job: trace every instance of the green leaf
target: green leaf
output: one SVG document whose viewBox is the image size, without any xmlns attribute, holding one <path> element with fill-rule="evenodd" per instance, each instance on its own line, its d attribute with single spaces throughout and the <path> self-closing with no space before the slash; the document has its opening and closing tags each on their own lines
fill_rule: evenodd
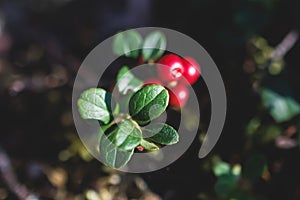
<svg viewBox="0 0 300 200">
<path fill-rule="evenodd" d="M 162 33 L 158 31 L 153 31 L 155 32 L 150 33 L 146 38 L 143 46 L 142 53 L 144 60 L 148 61 L 151 60 L 155 60 L 163 55 L 164 52 L 166 48 L 166 39 L 163 33 Z"/>
<path fill-rule="evenodd" d="M 141 143 L 141 147 L 142 145 L 146 150 L 151 151 L 155 151 L 159 150 L 159 147 L 153 143 L 146 140 L 142 139 L 140 145 Z"/>
<path fill-rule="evenodd" d="M 144 125 L 154 119 L 160 116 L 165 110 L 168 104 L 169 100 L 169 96 L 168 92 L 163 86 L 157 85 L 149 85 L 145 87 L 136 92 L 131 98 L 129 102 L 129 110 L 130 114 L 134 120 L 136 120 L 139 124 Z"/>
<path fill-rule="evenodd" d="M 128 31 L 122 32 L 117 34 L 114 39 L 113 44 L 113 52 L 117 55 L 121 56 L 126 55 L 124 56 L 130 57 L 137 58 L 139 54 L 139 49 L 141 49 L 142 43 L 142 38 L 141 36 L 137 31 L 131 30 Z"/>
<path fill-rule="evenodd" d="M 109 122 L 111 118 L 111 101 L 112 103 L 111 95 L 103 89 L 99 88 L 90 88 L 82 93 L 78 101 L 78 105 L 79 111 L 80 114 L 83 119 L 94 119 L 99 120 L 105 124 Z"/>
<path fill-rule="evenodd" d="M 147 136 L 147 135 L 152 136 L 148 138 L 155 142 L 166 145 L 171 145 L 177 143 L 179 140 L 179 136 L 176 130 L 172 127 L 166 124 L 160 123 L 154 123 L 156 124 L 151 124 L 146 127 L 145 128 L 143 131 L 144 136 L 148 137 Z"/>
<path fill-rule="evenodd" d="M 105 164 L 110 167 L 115 168 L 120 168 L 127 164 L 132 156 L 134 151 L 134 149 L 133 149 L 130 151 L 123 151 L 116 147 L 116 145 L 112 143 L 112 142 L 105 134 L 101 133 L 100 134 L 100 149 L 99 147 L 100 152 L 100 156 Z"/>
<path fill-rule="evenodd" d="M 219 176 L 217 181 L 214 187 L 215 190 L 218 195 L 219 196 L 225 199 L 227 199 L 230 195 L 231 194 L 236 190 L 237 186 L 237 180 L 235 176 L 230 174 L 226 174 Z"/>
<path fill-rule="evenodd" d="M 248 123 L 246 127 L 246 131 L 249 135 L 253 135 L 259 128 L 261 126 L 261 122 L 259 118 L 255 117 L 256 118 L 251 119 Z"/>
<path fill-rule="evenodd" d="M 253 155 L 253 156 L 249 158 L 246 162 L 244 167 L 243 168 L 243 177 L 251 181 L 254 181 L 258 179 L 262 176 L 264 172 L 267 167 L 267 162 L 264 156 L 262 155 Z"/>
<path fill-rule="evenodd" d="M 300 113 L 300 106 L 293 98 L 289 97 L 282 96 L 269 89 L 262 89 L 261 94 L 263 106 L 267 109 L 271 110 L 270 111 L 271 116 L 276 120 L 274 121 L 281 123 L 289 120 Z"/>
<path fill-rule="evenodd" d="M 137 78 L 131 73 L 129 68 L 126 66 L 125 66 L 121 68 L 117 76 L 117 86 L 118 90 L 121 94 L 126 95 L 129 91 L 133 91 L 135 92 L 139 90 L 142 86 L 143 85 L 143 81 L 142 81 Z"/>
<path fill-rule="evenodd" d="M 256 137 L 259 141 L 261 144 L 265 144 L 274 141 L 274 139 L 281 135 L 283 131 L 279 126 L 273 125 L 265 125 L 267 126 L 263 126 L 258 132 L 258 136 L 257 134 Z"/>
<path fill-rule="evenodd" d="M 114 116 L 118 114 L 119 114 L 120 110 L 120 106 L 117 102 L 115 105 L 114 111 L 113 109 L 113 114 Z"/>
<path fill-rule="evenodd" d="M 136 127 L 135 127 L 133 123 L 127 120 L 124 120 L 126 121 L 119 123 L 121 124 L 116 125 L 111 128 L 107 130 L 108 134 L 107 138 L 111 140 L 113 144 L 115 144 L 118 149 L 125 151 L 130 151 L 140 144 L 140 143 L 142 139 L 142 134 L 140 130 Z"/>
<path fill-rule="evenodd" d="M 221 161 L 219 162 L 217 162 L 214 167 L 213 170 L 213 171 L 215 175 L 216 176 L 220 176 L 226 174 L 230 174 L 231 170 L 231 168 L 229 164 L 225 162 Z"/>
</svg>

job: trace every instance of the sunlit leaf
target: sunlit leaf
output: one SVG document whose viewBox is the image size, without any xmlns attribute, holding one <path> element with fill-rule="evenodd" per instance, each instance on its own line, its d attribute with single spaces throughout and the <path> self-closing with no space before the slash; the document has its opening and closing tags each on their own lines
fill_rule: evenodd
<svg viewBox="0 0 300 200">
<path fill-rule="evenodd" d="M 163 55 L 164 52 L 166 48 L 166 39 L 163 33 L 162 33 L 158 31 L 153 31 L 155 32 L 150 33 L 146 38 L 143 46 L 142 53 L 144 60 L 148 61 L 151 60 L 155 60 Z"/>
<path fill-rule="evenodd" d="M 129 110 L 130 114 L 134 120 L 136 120 L 139 124 L 143 125 L 160 116 L 165 110 L 169 102 L 169 96 L 168 92 L 163 86 L 157 85 L 149 85 L 145 87 L 136 92 L 131 98 L 129 102 Z"/>
<path fill-rule="evenodd" d="M 117 86 L 118 90 L 121 94 L 125 95 L 129 93 L 129 91 L 131 91 L 135 92 L 139 90 L 143 84 L 143 81 L 142 81 L 137 78 L 131 73 L 129 68 L 126 66 L 125 66 L 121 68 L 117 76 Z"/>
<path fill-rule="evenodd" d="M 270 111 L 270 115 L 277 121 L 275 122 L 284 122 L 289 120 L 300 113 L 300 107 L 299 103 L 295 101 L 292 97 L 288 97 L 282 96 L 269 89 L 262 89 L 261 92 L 262 102 L 264 107 Z"/>
<path fill-rule="evenodd" d="M 102 123 L 107 123 L 110 121 L 111 115 L 110 116 L 111 108 L 111 103 L 112 103 L 111 99 L 111 95 L 103 89 L 99 88 L 90 88 L 82 93 L 78 101 L 78 105 L 79 111 L 80 114 L 83 119 L 94 119 L 104 122 Z"/>
<path fill-rule="evenodd" d="M 213 171 L 215 175 L 216 176 L 220 176 L 225 174 L 229 174 L 231 169 L 230 165 L 228 163 L 221 161 L 219 162 L 217 162 L 214 166 Z"/>
<path fill-rule="evenodd" d="M 142 42 L 142 38 L 140 34 L 137 31 L 131 30 L 123 32 L 117 34 L 114 39 L 113 44 L 113 52 L 117 55 L 121 56 L 126 55 L 124 56 L 130 57 L 137 58 L 139 54 L 139 51 L 137 51 L 141 48 Z"/>
<path fill-rule="evenodd" d="M 240 164 L 237 164 L 233 166 L 231 171 L 233 175 L 238 176 L 240 176 L 242 167 L 241 166 Z"/>
</svg>

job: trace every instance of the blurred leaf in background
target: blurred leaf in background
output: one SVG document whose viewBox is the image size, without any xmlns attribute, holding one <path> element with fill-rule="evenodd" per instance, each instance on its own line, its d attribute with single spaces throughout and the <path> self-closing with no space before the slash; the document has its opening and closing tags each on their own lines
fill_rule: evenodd
<svg viewBox="0 0 300 200">
<path fill-rule="evenodd" d="M 300 106 L 298 102 L 296 101 L 291 97 L 287 97 L 280 95 L 277 93 L 269 89 L 263 88 L 260 93 L 262 98 L 262 103 L 264 107 L 270 111 L 270 115 L 274 118 L 275 121 L 279 123 L 284 122 L 291 119 L 300 113 Z"/>
</svg>

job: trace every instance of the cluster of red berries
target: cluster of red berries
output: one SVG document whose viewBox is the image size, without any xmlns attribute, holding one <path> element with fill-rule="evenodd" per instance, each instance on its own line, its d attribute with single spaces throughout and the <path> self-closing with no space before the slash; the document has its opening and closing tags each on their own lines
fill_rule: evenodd
<svg viewBox="0 0 300 200">
<path fill-rule="evenodd" d="M 188 84 L 191 85 L 197 81 L 201 74 L 200 67 L 198 63 L 194 59 L 190 57 L 186 57 L 182 58 L 173 54 L 169 54 L 162 57 L 158 62 L 157 68 L 157 72 L 158 78 L 152 78 L 145 81 L 145 85 L 154 84 L 166 85 L 168 89 L 170 98 L 169 104 L 174 107 L 179 108 L 183 107 L 186 103 L 189 97 L 189 91 L 187 87 Z"/>
</svg>

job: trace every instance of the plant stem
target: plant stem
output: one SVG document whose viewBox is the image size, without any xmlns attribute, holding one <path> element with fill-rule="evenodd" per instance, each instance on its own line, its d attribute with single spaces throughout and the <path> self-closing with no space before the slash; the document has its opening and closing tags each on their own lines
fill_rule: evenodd
<svg viewBox="0 0 300 200">
<path fill-rule="evenodd" d="M 130 118 L 129 120 L 131 121 L 134 126 L 142 132 L 142 130 L 140 126 L 139 126 L 137 122 Z"/>
<path fill-rule="evenodd" d="M 121 122 L 125 120 L 130 120 L 133 124 L 134 126 L 140 130 L 141 130 L 140 126 L 133 120 L 132 119 L 130 115 L 129 114 L 121 113 L 117 115 L 116 115 L 112 121 L 108 124 L 101 126 L 102 131 L 104 132 L 112 126 Z"/>
<path fill-rule="evenodd" d="M 274 60 L 276 60 L 286 55 L 286 54 L 296 43 L 299 38 L 299 32 L 295 30 L 292 30 L 285 36 L 281 43 L 280 43 L 276 46 L 275 51 L 271 59 Z"/>
</svg>

